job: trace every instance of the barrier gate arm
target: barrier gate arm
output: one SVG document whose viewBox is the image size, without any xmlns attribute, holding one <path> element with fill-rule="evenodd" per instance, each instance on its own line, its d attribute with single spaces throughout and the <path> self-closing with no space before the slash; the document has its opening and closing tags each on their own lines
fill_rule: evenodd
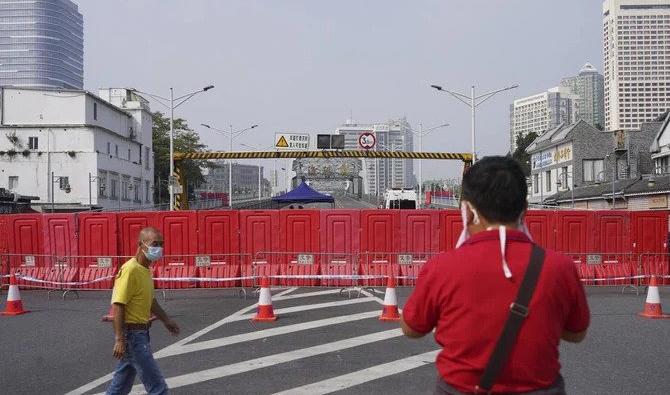
<svg viewBox="0 0 670 395">
<path fill-rule="evenodd" d="M 293 158 L 297 159 L 308 158 L 375 158 L 398 159 L 420 159 L 443 160 L 460 160 L 464 162 L 464 172 L 472 165 L 472 153 L 424 152 L 405 152 L 361 150 L 342 150 L 340 151 L 259 151 L 237 152 L 174 152 L 174 177 L 181 188 L 181 193 L 175 195 L 175 210 L 185 210 L 189 208 L 187 191 L 185 187 L 185 174 L 182 164 L 184 160 L 239 159 L 280 159 Z"/>
</svg>

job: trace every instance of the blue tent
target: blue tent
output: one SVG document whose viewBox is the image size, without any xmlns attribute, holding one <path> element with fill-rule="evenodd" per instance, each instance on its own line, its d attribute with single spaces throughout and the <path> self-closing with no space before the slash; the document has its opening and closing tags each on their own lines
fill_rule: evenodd
<svg viewBox="0 0 670 395">
<path fill-rule="evenodd" d="M 303 203 L 326 202 L 333 203 L 334 199 L 332 196 L 320 193 L 312 188 L 303 181 L 298 187 L 282 195 L 271 198 L 273 201 L 279 203 Z"/>
</svg>

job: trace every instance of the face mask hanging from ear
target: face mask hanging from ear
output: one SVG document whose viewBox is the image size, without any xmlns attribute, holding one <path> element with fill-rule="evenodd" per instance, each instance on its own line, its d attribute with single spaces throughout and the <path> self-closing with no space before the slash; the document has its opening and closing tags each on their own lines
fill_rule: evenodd
<svg viewBox="0 0 670 395">
<path fill-rule="evenodd" d="M 466 240 L 470 238 L 470 235 L 467 228 L 468 223 L 467 222 L 467 214 L 468 208 L 473 214 L 473 224 L 479 224 L 480 222 L 479 216 L 477 212 L 470 203 L 466 201 L 461 201 L 461 217 L 462 221 L 463 229 L 456 244 L 455 248 L 459 248 L 463 244 L 464 244 Z"/>
<path fill-rule="evenodd" d="M 473 224 L 479 224 L 480 220 L 477 212 L 471 204 L 466 201 L 461 201 L 461 214 L 463 229 L 456 244 L 456 248 L 458 248 L 464 244 L 466 240 L 470 238 L 470 235 L 467 229 L 467 210 L 469 209 L 473 214 Z M 512 273 L 506 260 L 507 227 L 503 226 L 498 227 L 501 252 L 502 264 L 503 272 L 506 278 L 508 279 L 512 278 Z M 525 217 L 523 214 L 517 222 L 517 228 L 520 230 L 532 241 L 532 237 L 525 223 Z M 494 227 L 486 229 L 489 230 L 493 230 L 496 228 Z"/>
</svg>

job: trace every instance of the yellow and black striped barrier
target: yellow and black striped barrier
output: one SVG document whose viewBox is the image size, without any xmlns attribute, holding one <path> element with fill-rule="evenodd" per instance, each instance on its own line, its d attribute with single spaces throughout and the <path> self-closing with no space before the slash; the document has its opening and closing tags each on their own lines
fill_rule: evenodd
<svg viewBox="0 0 670 395">
<path fill-rule="evenodd" d="M 344 150 L 342 151 L 260 151 L 238 152 L 174 152 L 175 176 L 181 188 L 181 193 L 175 195 L 175 210 L 187 210 L 189 207 L 184 173 L 180 165 L 185 160 L 244 159 L 283 159 L 292 158 L 296 159 L 307 158 L 373 158 L 396 159 L 454 160 L 460 160 L 464 162 L 464 172 L 472 163 L 472 153 L 421 152 L 411 152 Z"/>
<path fill-rule="evenodd" d="M 454 160 L 460 160 L 466 162 L 472 162 L 472 153 L 422 152 L 404 152 L 382 151 L 362 151 L 354 150 L 352 151 L 260 151 L 238 152 L 198 152 L 182 153 L 178 152 L 174 154 L 174 161 L 189 160 L 236 159 L 273 159 L 294 158 L 298 159 L 303 158 L 377 158 L 410 159 Z"/>
</svg>

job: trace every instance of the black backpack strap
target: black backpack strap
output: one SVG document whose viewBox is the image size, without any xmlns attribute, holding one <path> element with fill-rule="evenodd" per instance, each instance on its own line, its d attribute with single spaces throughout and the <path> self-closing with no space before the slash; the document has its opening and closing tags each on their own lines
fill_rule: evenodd
<svg viewBox="0 0 670 395">
<path fill-rule="evenodd" d="M 475 387 L 475 393 L 490 393 L 494 383 L 505 365 L 512 350 L 523 322 L 529 313 L 529 304 L 535 289 L 543 266 L 545 255 L 545 251 L 540 247 L 533 243 L 529 263 L 526 270 L 515 301 L 510 304 L 510 312 L 502 332 L 499 338 L 492 354 L 489 359 L 478 386 Z"/>
</svg>

